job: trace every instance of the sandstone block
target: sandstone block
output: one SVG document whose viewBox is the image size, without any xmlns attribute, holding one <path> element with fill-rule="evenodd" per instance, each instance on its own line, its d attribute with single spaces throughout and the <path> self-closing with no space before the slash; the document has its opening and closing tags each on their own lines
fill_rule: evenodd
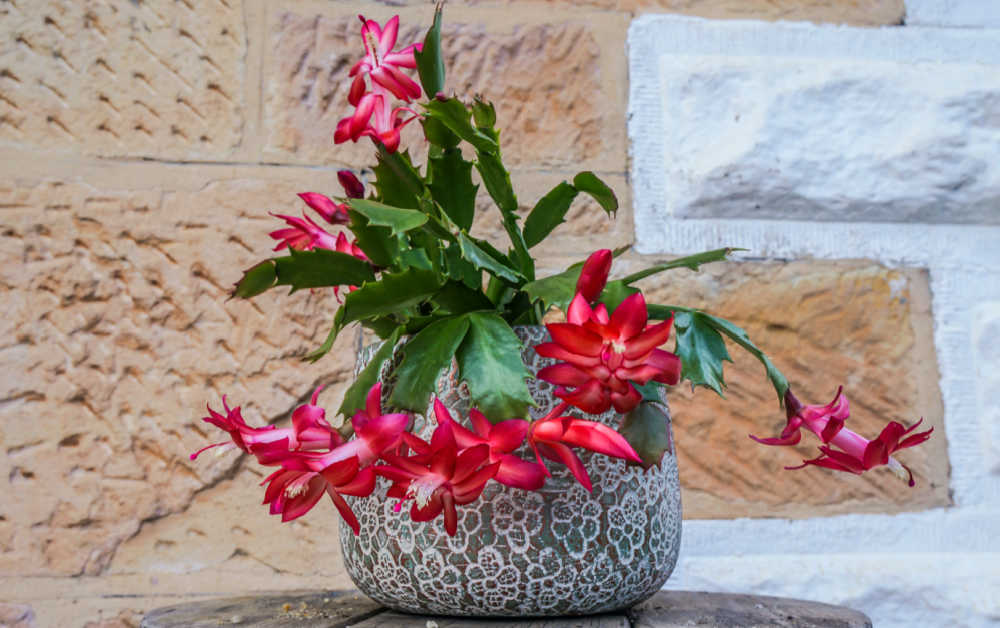
<svg viewBox="0 0 1000 628">
<path fill-rule="evenodd" d="M 444 57 L 448 73 L 447 90 L 467 97 L 478 93 L 497 104 L 505 161 L 510 165 L 589 167 L 604 170 L 623 170 L 625 160 L 623 117 L 624 61 L 622 55 L 625 18 L 609 15 L 604 21 L 575 19 L 571 14 L 556 20 L 539 11 L 525 21 L 507 11 L 475 12 L 459 10 L 448 13 L 443 32 Z M 320 13 L 307 13 L 299 9 L 274 11 L 269 21 L 270 47 L 276 52 L 264 62 L 264 126 L 267 130 L 264 152 L 266 158 L 293 162 L 366 164 L 372 161 L 372 145 L 366 137 L 356 146 L 331 144 L 336 122 L 354 109 L 346 102 L 349 87 L 348 70 L 361 55 L 359 27 L 355 11 L 329 9 Z M 405 12 L 398 46 L 421 40 L 431 17 L 429 10 Z M 418 125 L 404 133 L 403 146 L 414 146 L 414 156 L 424 153 Z M 392 14 L 384 11 L 378 18 L 382 22 Z"/>
<path fill-rule="evenodd" d="M 296 211 L 301 205 L 294 196 L 316 174 L 281 179 L 259 170 L 188 176 L 183 167 L 174 167 L 171 185 L 139 180 L 155 166 L 125 167 L 103 175 L 104 183 L 85 184 L 69 180 L 18 183 L 2 191 L 0 298 L 6 305 L 2 331 L 10 341 L 0 353 L 4 377 L 0 385 L 0 441 L 6 453 L 0 460 L 0 471 L 9 479 L 8 498 L 0 506 L 0 574 L 102 574 L 120 544 L 151 521 L 187 509 L 194 495 L 237 470 L 240 458 L 205 456 L 192 463 L 187 454 L 222 437 L 220 432 L 200 422 L 206 402 L 218 409 L 223 393 L 255 425 L 282 420 L 321 383 L 332 384 L 319 399 L 333 408 L 353 365 L 352 339 L 346 334 L 329 358 L 313 366 L 298 359 L 324 339 L 337 304 L 329 292 L 265 295 L 253 301 L 226 301 L 227 291 L 242 269 L 267 256 L 273 243 L 265 234 L 279 224 L 266 210 Z"/>
<path fill-rule="evenodd" d="M 669 394 L 678 452 L 685 518 L 778 517 L 816 517 L 848 512 L 892 512 L 948 505 L 948 464 L 931 333 L 927 276 L 921 272 L 891 270 L 866 262 L 823 262 L 763 263 L 716 263 L 694 275 L 684 270 L 648 279 L 647 302 L 697 307 L 730 320 L 744 328 L 786 376 L 799 399 L 808 404 L 827 404 L 842 384 L 853 409 L 847 427 L 873 439 L 890 419 L 909 424 L 924 416 L 924 425 L 936 428 L 931 441 L 900 453 L 899 459 L 913 470 L 918 485 L 911 489 L 884 469 L 857 476 L 812 467 L 791 472 L 782 469 L 818 455 L 818 440 L 806 433 L 797 447 L 769 447 L 752 442 L 747 435 L 776 436 L 785 424 L 784 414 L 759 362 L 734 345 L 729 348 L 735 363 L 725 365 L 726 400 L 703 388 L 674 387 Z"/>
<path fill-rule="evenodd" d="M 32 608 L 28 605 L 14 604 L 4 602 L 0 604 L 0 626 L 7 628 L 34 628 L 36 625 L 35 618 L 35 614 Z"/>
<path fill-rule="evenodd" d="M 167 158 L 220 158 L 231 154 L 241 142 L 245 108 L 243 100 L 244 66 L 247 44 L 241 0 L 189 0 L 170 4 L 151 2 L 62 2 L 58 0 L 33 0 L 29 2 L 6 2 L 0 9 L 0 24 L 5 35 L 0 49 L 0 143 L 46 150 L 108 156 L 143 156 Z"/>
</svg>

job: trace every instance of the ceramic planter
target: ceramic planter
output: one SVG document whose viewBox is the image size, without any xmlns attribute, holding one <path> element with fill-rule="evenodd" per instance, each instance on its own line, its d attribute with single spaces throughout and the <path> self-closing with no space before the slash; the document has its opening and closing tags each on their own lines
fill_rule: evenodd
<svg viewBox="0 0 1000 628">
<path fill-rule="evenodd" d="M 458 534 L 449 538 L 440 520 L 420 523 L 410 521 L 407 508 L 394 512 L 395 500 L 384 498 L 389 482 L 381 478 L 372 498 L 347 498 L 362 525 L 359 537 L 342 523 L 340 535 L 345 565 L 356 586 L 371 598 L 396 610 L 434 614 L 482 616 L 531 616 L 589 614 L 626 608 L 647 598 L 660 589 L 674 568 L 680 542 L 681 508 L 675 452 L 672 446 L 658 467 L 647 471 L 618 460 L 577 449 L 593 481 L 593 493 L 588 493 L 561 464 L 549 464 L 553 476 L 540 491 L 530 492 L 490 482 L 479 500 L 459 508 Z M 455 364 L 437 381 L 438 396 L 457 420 L 466 420 L 469 408 L 468 392 L 459 382 Z M 532 374 L 553 361 L 536 355 L 532 347 L 549 339 L 545 327 L 519 327 L 514 329 L 525 344 L 522 357 Z M 557 404 L 550 384 L 534 379 L 528 385 L 538 406 L 531 414 L 541 417 Z M 428 441 L 435 425 L 417 414 L 414 432 Z M 621 416 L 611 411 L 599 417 L 584 416 L 617 427 Z M 357 367 L 362 369 L 378 346 L 363 349 Z M 382 381 L 386 398 L 393 382 Z M 521 457 L 533 459 L 526 445 Z"/>
</svg>

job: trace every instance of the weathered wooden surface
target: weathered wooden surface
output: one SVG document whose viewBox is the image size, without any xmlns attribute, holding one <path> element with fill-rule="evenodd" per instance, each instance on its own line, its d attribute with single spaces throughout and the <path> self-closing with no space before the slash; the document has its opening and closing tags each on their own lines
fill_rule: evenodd
<svg viewBox="0 0 1000 628">
<path fill-rule="evenodd" d="M 539 618 L 521 620 L 418 616 L 392 612 L 354 591 L 310 591 L 269 594 L 180 604 L 154 610 L 143 619 L 142 628 L 203 628 L 223 626 L 239 626 L 257 628 L 470 628 L 489 626 L 516 628 L 678 628 L 683 627 L 746 628 L 872 628 L 872 622 L 862 613 L 843 607 L 795 599 L 745 595 L 674 591 L 664 591 L 627 612 L 583 617 Z"/>
<path fill-rule="evenodd" d="M 156 609 L 146 615 L 141 624 L 141 628 L 203 628 L 225 626 L 237 626 L 257 628 L 330 628 L 352 625 L 384 610 L 380 605 L 355 591 L 291 591 L 287 592 L 185 603 Z"/>
<path fill-rule="evenodd" d="M 762 596 L 680 591 L 661 591 L 649 600 L 631 609 L 632 628 L 678 628 L 682 627 L 743 628 L 873 628 L 870 619 L 860 612 L 844 607 L 797 599 Z"/>
</svg>

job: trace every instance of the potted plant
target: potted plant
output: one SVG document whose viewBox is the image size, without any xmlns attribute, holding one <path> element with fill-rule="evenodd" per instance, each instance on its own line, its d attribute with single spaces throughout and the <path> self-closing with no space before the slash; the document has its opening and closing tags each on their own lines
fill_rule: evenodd
<svg viewBox="0 0 1000 628">
<path fill-rule="evenodd" d="M 892 455 L 931 436 L 893 421 L 872 441 L 845 428 L 849 405 L 841 389 L 827 406 L 803 405 L 795 398 L 785 377 L 739 327 L 721 317 L 677 305 L 649 304 L 634 283 L 655 274 L 724 260 L 734 249 L 720 249 L 670 261 L 618 279 L 608 279 L 614 259 L 623 251 L 599 250 L 555 276 L 538 277 L 531 250 L 559 227 L 577 196 L 588 195 L 612 218 L 619 207 L 613 191 L 591 172 L 583 172 L 549 191 L 522 220 L 509 173 L 503 164 L 494 106 L 476 97 L 471 102 L 446 94 L 439 7 L 424 40 L 395 51 L 399 17 L 382 24 L 361 17 L 364 56 L 351 70 L 350 102 L 356 111 L 336 125 L 335 143 L 371 138 L 378 154 L 369 187 L 351 171 L 340 171 L 341 199 L 310 192 L 299 195 L 324 223 L 341 228 L 336 235 L 311 217 L 278 216 L 288 225 L 269 234 L 287 254 L 253 265 L 236 285 L 234 296 L 251 299 L 273 288 L 332 289 L 342 300 L 326 341 L 307 358 L 318 361 L 347 327 L 357 322 L 381 340 L 361 350 L 356 375 L 332 421 L 314 393 L 310 402 L 295 409 L 288 428 L 248 426 L 239 408 L 209 409 L 207 420 L 229 433 L 231 440 L 206 447 L 240 448 L 275 471 L 265 479 L 265 503 L 285 521 L 298 518 L 328 495 L 343 519 L 341 538 L 346 566 L 360 588 L 378 601 L 403 610 L 488 615 L 591 613 L 629 606 L 655 593 L 671 573 L 679 544 L 680 504 L 676 462 L 663 388 L 683 381 L 721 391 L 727 339 L 760 360 L 788 420 L 779 437 L 754 439 L 766 445 L 795 445 L 803 427 L 821 439 L 820 455 L 801 464 L 857 473 L 885 465 L 913 485 L 912 474 Z M 479 187 L 477 178 L 500 213 L 509 244 L 506 252 L 471 234 Z M 428 151 L 420 167 L 401 146 L 400 129 L 412 123 L 421 124 Z M 674 334 L 673 352 L 663 348 Z"/>
</svg>

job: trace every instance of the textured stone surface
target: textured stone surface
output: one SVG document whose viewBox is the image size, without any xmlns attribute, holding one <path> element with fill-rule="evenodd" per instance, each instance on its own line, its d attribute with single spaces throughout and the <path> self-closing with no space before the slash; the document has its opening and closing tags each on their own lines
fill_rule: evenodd
<svg viewBox="0 0 1000 628">
<path fill-rule="evenodd" d="M 1000 80 L 996 66 L 874 61 L 870 59 L 828 59 L 821 65 L 801 57 L 748 56 L 742 57 L 671 55 L 662 59 L 660 80 L 664 90 L 665 152 L 676 157 L 667 164 L 666 211 L 677 218 L 723 217 L 810 220 L 1000 224 L 996 204 L 1000 194 L 1000 168 L 992 157 L 1000 136 Z"/>
<path fill-rule="evenodd" d="M 0 27 L 4 34 L 0 49 L 0 142 L 62 152 L 67 151 L 91 154 L 166 157 L 227 157 L 241 141 L 245 111 L 243 102 L 244 60 L 247 44 L 241 0 L 185 0 L 174 3 L 93 1 L 21 0 L 4 2 L 0 8 Z"/>
<path fill-rule="evenodd" d="M 907 25 L 947 26 L 989 28 L 1000 28 L 1000 7 L 994 2 L 985 2 L 981 0 L 905 0 L 906 16 L 905 21 Z"/>
<path fill-rule="evenodd" d="M 121 542 L 139 532 L 143 524 L 185 509 L 193 495 L 232 473 L 239 459 L 206 457 L 191 463 L 186 454 L 219 436 L 199 422 L 206 400 L 218 406 L 220 395 L 227 392 L 231 403 L 244 405 L 249 422 L 278 421 L 318 383 L 343 381 L 354 358 L 339 351 L 315 368 L 296 359 L 325 336 L 332 296 L 301 294 L 288 298 L 262 297 L 253 302 L 225 301 L 226 289 L 244 267 L 268 252 L 266 231 L 276 223 L 263 210 L 283 206 L 300 184 L 249 177 L 202 179 L 187 189 L 156 186 L 127 189 L 58 181 L 8 185 L 2 190 L 2 300 L 7 304 L 1 332 L 8 341 L 0 354 L 3 372 L 0 441 L 6 454 L 0 463 L 9 483 L 1 514 L 0 574 L 101 574 Z M 336 388 L 320 397 L 324 401 L 336 399 Z"/>
<path fill-rule="evenodd" d="M 1000 587 L 1000 555 L 994 552 L 966 553 L 950 550 L 946 544 L 941 552 L 916 551 L 910 554 L 904 551 L 841 552 L 833 551 L 762 555 L 728 555 L 724 557 L 689 556 L 680 562 L 678 571 L 668 584 L 669 588 L 752 592 L 756 595 L 771 595 L 817 599 L 863 611 L 877 628 L 911 628 L 915 626 L 960 626 L 972 628 L 993 628 L 1000 613 L 1000 598 L 995 594 Z M 887 528 L 881 538 L 892 541 L 895 535 Z M 770 536 L 766 541 L 778 540 Z"/>
<path fill-rule="evenodd" d="M 616 218 L 612 218 L 588 195 L 580 193 L 571 206 L 565 217 L 566 222 L 558 226 L 547 239 L 532 249 L 532 253 L 538 258 L 573 254 L 582 259 L 598 248 L 616 248 L 630 244 L 633 239 L 633 228 L 631 219 L 629 187 L 623 175 L 600 173 L 600 177 L 612 188 L 618 198 L 620 208 Z M 564 181 L 571 182 L 576 172 L 532 172 L 514 171 L 512 175 L 512 181 L 518 196 L 521 225 L 538 201 L 555 186 Z M 471 234 L 488 240 L 503 251 L 510 249 L 510 242 L 502 223 L 502 215 L 481 184 L 477 205 L 477 212 Z"/>
<path fill-rule="evenodd" d="M 976 305 L 973 311 L 972 364 L 977 376 L 977 386 L 978 414 L 982 427 L 982 444 L 985 451 L 986 466 L 995 474 L 1000 474 L 1000 401 L 995 392 L 1000 389 L 1000 344 L 997 340 L 1000 335 L 1000 302 L 984 302 Z"/>
<path fill-rule="evenodd" d="M 564 165 L 619 170 L 624 164 L 623 83 L 616 79 L 625 72 L 621 45 L 626 22 L 622 16 L 606 15 L 601 20 L 551 19 L 542 11 L 532 13 L 530 22 L 503 10 L 471 14 L 456 7 L 445 21 L 443 36 L 448 91 L 463 95 L 480 94 L 497 104 L 506 163 L 511 165 L 528 164 L 539 166 Z M 366 138 L 355 146 L 332 146 L 332 133 L 338 120 L 353 111 L 346 99 L 349 86 L 347 71 L 360 56 L 361 45 L 356 12 L 345 8 L 337 12 L 333 7 L 321 13 L 275 11 L 270 17 L 268 38 L 275 52 L 265 61 L 264 112 L 267 135 L 264 153 L 267 158 L 315 163 L 371 161 L 372 143 Z M 399 46 L 421 39 L 429 11 L 412 12 L 400 35 Z M 414 156 L 424 152 L 416 124 L 404 137 L 403 146 L 413 146 Z M 372 14 L 383 21 L 390 15 Z"/>
<path fill-rule="evenodd" d="M 862 613 L 848 608 L 803 600 L 773 597 L 701 592 L 677 591 L 664 591 L 631 610 L 632 628 L 676 628 L 698 626 L 709 628 L 723 628 L 731 626 L 750 628 L 871 628 L 873 623 Z"/>
<path fill-rule="evenodd" d="M 818 455 L 818 440 L 806 434 L 797 448 L 763 446 L 750 441 L 747 435 L 774 436 L 785 426 L 784 415 L 759 363 L 736 346 L 729 347 L 735 363 L 726 365 L 727 400 L 706 389 L 674 388 L 669 398 L 674 412 L 685 518 L 748 516 L 809 517 L 845 512 L 878 512 L 921 509 L 948 504 L 948 469 L 940 403 L 925 365 L 934 363 L 926 276 L 918 272 L 901 272 L 862 262 L 725 263 L 705 267 L 697 276 L 683 270 L 648 280 L 648 301 L 699 307 L 740 324 L 788 378 L 799 399 L 808 404 L 826 404 L 842 384 L 853 409 L 847 427 L 873 439 L 890 419 L 908 424 L 924 416 L 924 424 L 937 429 L 932 441 L 898 455 L 914 471 L 918 486 L 909 489 L 885 469 L 858 476 L 813 468 L 791 471 L 782 469 Z"/>
<path fill-rule="evenodd" d="M 867 25 L 899 24 L 902 20 L 904 11 L 902 0 L 873 0 L 865 2 L 854 0 L 616 0 L 617 8 L 634 12 L 663 11 L 715 19 L 802 20 L 840 24 Z"/>
<path fill-rule="evenodd" d="M 30 606 L 26 605 L 0 602 L 0 626 L 7 628 L 33 628 L 36 624 L 34 611 Z"/>
<path fill-rule="evenodd" d="M 993 113 L 997 81 L 988 68 L 1000 65 L 1000 40 L 988 30 L 926 28 L 866 29 L 784 23 L 702 21 L 669 16 L 641 16 L 630 25 L 630 133 L 633 140 L 632 178 L 639 248 L 650 250 L 643 239 L 654 232 L 651 223 L 672 217 L 787 218 L 814 220 L 959 222 L 996 224 L 995 202 L 1000 175 L 983 140 L 997 134 Z M 683 69 L 687 63 L 708 63 L 703 78 Z M 735 71 L 732 82 L 719 80 L 724 67 L 751 69 Z M 808 70 L 787 58 L 816 59 Z M 923 95 L 921 85 L 938 85 L 938 93 Z M 685 84 L 670 83 L 671 73 L 688 77 Z M 966 70 L 981 81 L 965 82 Z M 710 104 L 689 111 L 680 105 Z M 814 119 L 807 111 L 824 113 Z"/>
<path fill-rule="evenodd" d="M 515 6 L 520 13 L 564 11 L 571 11 L 580 7 L 591 7 L 611 11 L 622 11 L 636 14 L 652 12 L 674 13 L 714 19 L 796 20 L 865 26 L 901 24 L 904 14 L 904 4 L 903 0 L 657 0 L 469 0 L 468 4 L 486 6 L 498 4 Z M 391 0 L 385 4 L 398 5 L 425 5 L 424 0 Z M 922 0 L 927 3 L 941 0 Z M 976 0 L 965 0 L 970 4 Z"/>
</svg>

